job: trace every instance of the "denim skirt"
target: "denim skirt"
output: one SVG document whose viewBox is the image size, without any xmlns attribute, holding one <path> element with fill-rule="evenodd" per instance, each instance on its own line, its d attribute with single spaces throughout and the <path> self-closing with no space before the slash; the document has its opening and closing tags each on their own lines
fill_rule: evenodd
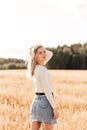
<svg viewBox="0 0 87 130">
<path fill-rule="evenodd" d="M 55 124 L 58 122 L 54 119 L 53 118 L 53 109 L 50 104 L 45 95 L 35 95 L 35 96 L 30 107 L 30 121 L 33 122 L 31 121 L 36 121 L 43 122 L 49 124 Z"/>
</svg>

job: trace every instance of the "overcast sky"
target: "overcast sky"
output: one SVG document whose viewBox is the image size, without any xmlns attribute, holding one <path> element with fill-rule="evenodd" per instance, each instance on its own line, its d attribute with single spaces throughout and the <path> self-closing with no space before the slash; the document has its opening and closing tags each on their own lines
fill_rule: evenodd
<svg viewBox="0 0 87 130">
<path fill-rule="evenodd" d="M 87 0 L 1 0 L 0 3 L 0 57 L 15 57 L 22 58 L 26 59 L 27 55 L 27 49 L 31 46 L 35 44 L 41 43 L 45 46 L 52 47 L 60 45 L 61 46 L 65 44 L 69 45 L 80 42 L 83 44 L 83 43 L 87 42 Z"/>
</svg>

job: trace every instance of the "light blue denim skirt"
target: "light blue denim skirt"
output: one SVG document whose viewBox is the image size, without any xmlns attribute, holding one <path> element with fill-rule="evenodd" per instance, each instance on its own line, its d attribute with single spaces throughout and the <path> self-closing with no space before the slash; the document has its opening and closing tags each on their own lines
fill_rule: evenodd
<svg viewBox="0 0 87 130">
<path fill-rule="evenodd" d="M 45 95 L 35 95 L 35 96 L 30 107 L 30 121 L 36 121 L 43 122 L 49 124 L 56 124 L 57 122 L 57 121 L 53 119 L 53 109 L 50 104 Z"/>
</svg>

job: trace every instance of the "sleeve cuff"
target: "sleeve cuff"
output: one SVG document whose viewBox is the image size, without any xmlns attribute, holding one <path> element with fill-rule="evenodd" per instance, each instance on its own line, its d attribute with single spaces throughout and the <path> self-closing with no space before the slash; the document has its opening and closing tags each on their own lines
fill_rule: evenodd
<svg viewBox="0 0 87 130">
<path fill-rule="evenodd" d="M 48 50 L 46 50 L 46 54 L 47 54 L 45 62 L 45 64 L 52 58 L 53 54 L 53 52 Z"/>
</svg>

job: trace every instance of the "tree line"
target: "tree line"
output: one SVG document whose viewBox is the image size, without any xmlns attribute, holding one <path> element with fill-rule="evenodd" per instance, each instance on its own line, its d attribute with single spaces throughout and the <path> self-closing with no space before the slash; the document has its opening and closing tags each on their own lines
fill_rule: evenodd
<svg viewBox="0 0 87 130">
<path fill-rule="evenodd" d="M 20 59 L 12 58 L 0 58 L 0 69 L 26 69 L 26 65 L 24 60 Z"/>
<path fill-rule="evenodd" d="M 86 71 L 87 67 L 87 43 L 83 43 L 85 44 L 83 45 L 80 43 L 76 44 L 73 44 L 70 46 L 65 45 L 61 46 L 58 45 L 56 48 L 47 48 L 47 49 L 52 51 L 53 52 L 53 56 L 49 62 L 48 62 L 46 66 L 47 66 L 48 69 L 85 69 Z M 0 58 L 0 69 L 26 69 L 27 67 L 26 61 L 22 60 L 23 59 L 9 58 Z"/>
<path fill-rule="evenodd" d="M 57 48 L 50 48 L 49 50 L 53 51 L 54 54 L 52 58 L 48 63 L 48 65 L 47 63 L 48 68 L 55 69 L 87 69 L 87 44 L 86 42 L 83 46 L 81 43 L 77 43 L 79 44 L 74 44 L 70 46 L 64 45 L 62 47 L 58 46 Z"/>
</svg>

